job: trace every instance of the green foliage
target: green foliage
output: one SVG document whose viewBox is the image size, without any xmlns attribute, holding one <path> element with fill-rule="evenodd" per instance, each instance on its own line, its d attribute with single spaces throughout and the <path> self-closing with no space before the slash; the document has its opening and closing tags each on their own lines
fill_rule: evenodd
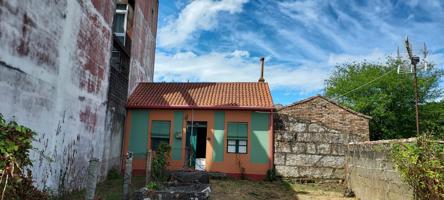
<svg viewBox="0 0 444 200">
<path fill-rule="evenodd" d="M 275 167 L 272 168 L 268 170 L 267 171 L 266 175 L 265 180 L 268 181 L 272 182 L 277 180 L 277 175 Z"/>
<path fill-rule="evenodd" d="M 151 182 L 153 181 L 149 182 L 146 186 L 147 189 L 152 190 L 158 190 L 159 189 L 159 185 L 155 182 Z"/>
<path fill-rule="evenodd" d="M 168 165 L 167 160 L 169 159 L 171 148 L 167 143 L 161 142 L 155 152 L 155 155 L 152 161 L 152 172 L 151 176 L 154 181 L 162 182 L 166 181 L 168 177 L 167 176 L 166 169 Z"/>
<path fill-rule="evenodd" d="M 351 108 L 356 111 L 372 116 L 370 123 L 371 139 L 405 138 L 414 136 L 416 135 L 415 114 L 415 97 L 412 74 L 397 74 L 397 61 L 389 58 L 385 64 L 376 64 L 364 62 L 360 63 L 353 63 L 337 66 L 336 69 L 326 82 L 326 96 L 338 101 L 339 103 Z M 420 109 L 421 118 L 428 119 L 427 121 L 423 120 L 421 130 L 426 131 L 432 123 L 434 127 L 440 126 L 438 121 L 430 115 L 429 110 L 425 109 L 426 105 L 440 97 L 443 93 L 443 89 L 439 87 L 439 79 L 444 75 L 443 70 L 432 67 L 430 70 L 418 72 L 418 84 L 421 108 Z M 442 116 L 444 112 L 442 107 L 438 114 Z"/>
<path fill-rule="evenodd" d="M 417 138 L 417 142 L 408 144 L 397 144 L 392 147 L 391 154 L 396 167 L 401 174 L 404 181 L 410 185 L 414 189 L 415 198 L 423 200 L 429 199 L 444 200 L 444 143 L 440 143 L 436 140 L 432 140 L 430 136 L 425 135 Z"/>
<path fill-rule="evenodd" d="M 0 113 L 0 174 L 1 172 L 0 186 L 2 193 L 1 199 L 44 199 L 48 199 L 49 197 L 47 193 L 37 190 L 32 184 L 32 175 L 29 169 L 25 172 L 26 167 L 32 166 L 32 163 L 29 157 L 29 152 L 32 147 L 32 141 L 35 134 L 32 130 L 24 126 L 18 124 L 14 121 L 7 123 Z"/>
<path fill-rule="evenodd" d="M 121 178 L 120 172 L 117 170 L 119 169 L 113 168 L 110 170 L 109 171 L 107 176 L 107 180 L 115 180 Z"/>
</svg>

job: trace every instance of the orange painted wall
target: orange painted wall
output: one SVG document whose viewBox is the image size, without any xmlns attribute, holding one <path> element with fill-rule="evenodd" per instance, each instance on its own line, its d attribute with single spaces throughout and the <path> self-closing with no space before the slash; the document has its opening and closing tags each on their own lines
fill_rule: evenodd
<svg viewBox="0 0 444 200">
<path fill-rule="evenodd" d="M 269 121 L 270 140 L 269 149 L 269 163 L 262 164 L 250 163 L 251 139 L 251 111 L 225 111 L 224 148 L 224 155 L 223 162 L 213 162 L 213 145 L 214 139 L 213 131 L 215 115 L 215 110 L 182 110 L 184 113 L 184 117 L 182 127 L 182 160 L 169 160 L 169 170 L 177 170 L 182 169 L 184 165 L 186 136 L 186 121 L 203 121 L 207 122 L 207 133 L 206 156 L 206 171 L 213 172 L 220 172 L 232 174 L 241 174 L 240 166 L 245 169 L 244 173 L 248 175 L 265 175 L 267 170 L 271 168 L 273 159 L 272 160 L 273 153 L 272 120 Z M 239 154 L 227 153 L 227 122 L 244 122 L 248 123 L 248 149 L 247 154 Z M 174 126 L 174 110 L 149 110 L 149 134 L 149 138 L 151 138 L 151 129 L 153 120 L 167 120 L 171 121 L 170 138 L 170 144 L 172 143 Z M 128 149 L 128 144 L 130 132 L 131 110 L 128 113 L 126 122 L 124 146 L 122 156 Z M 137 174 L 144 174 L 145 166 L 145 160 L 133 160 L 133 171 Z M 148 148 L 152 144 L 148 141 Z"/>
</svg>

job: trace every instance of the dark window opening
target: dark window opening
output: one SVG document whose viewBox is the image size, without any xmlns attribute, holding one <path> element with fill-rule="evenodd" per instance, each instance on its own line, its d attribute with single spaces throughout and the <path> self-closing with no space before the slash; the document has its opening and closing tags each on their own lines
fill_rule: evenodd
<svg viewBox="0 0 444 200">
<path fill-rule="evenodd" d="M 197 128 L 197 141 L 196 154 L 196 158 L 205 158 L 206 156 L 206 146 L 207 128 L 205 127 L 201 127 Z"/>
</svg>

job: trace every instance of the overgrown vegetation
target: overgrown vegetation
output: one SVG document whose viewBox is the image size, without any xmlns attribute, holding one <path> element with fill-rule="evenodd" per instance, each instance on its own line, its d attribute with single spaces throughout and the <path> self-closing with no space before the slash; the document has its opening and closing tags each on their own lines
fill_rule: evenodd
<svg viewBox="0 0 444 200">
<path fill-rule="evenodd" d="M 161 142 L 155 152 L 155 156 L 153 157 L 152 164 L 152 172 L 151 177 L 153 181 L 162 182 L 166 181 L 168 177 L 167 175 L 167 171 L 168 161 L 171 149 L 171 148 L 167 143 Z"/>
<path fill-rule="evenodd" d="M 372 116 L 370 123 L 371 140 L 398 138 L 404 138 L 416 136 L 415 113 L 415 94 L 413 84 L 413 74 L 397 74 L 397 60 L 388 58 L 385 63 L 370 63 L 366 62 L 352 63 L 337 66 L 334 72 L 326 81 L 326 96 L 335 100 L 344 105 L 364 114 Z M 432 66 L 428 71 L 419 70 L 418 75 L 418 83 L 420 102 L 420 121 L 421 131 L 437 131 L 434 133 L 443 133 L 444 127 L 444 101 L 436 102 L 443 94 L 443 89 L 439 85 L 440 78 L 443 77 L 444 71 Z M 438 135 L 435 137 L 444 137 L 444 135 Z"/>
<path fill-rule="evenodd" d="M 277 180 L 277 173 L 275 167 L 273 166 L 274 167 L 268 170 L 267 171 L 266 175 L 265 180 L 268 181 L 272 182 Z"/>
<path fill-rule="evenodd" d="M 424 200 L 432 199 L 439 200 L 444 200 L 444 143 L 440 143 L 439 141 L 431 139 L 430 135 L 424 135 L 419 137 L 415 143 L 399 144 L 395 144 L 392 148 L 391 154 L 396 167 L 401 174 L 404 181 L 410 185 L 414 191 L 415 199 Z"/>
<path fill-rule="evenodd" d="M 27 168 L 33 165 L 29 157 L 29 152 L 32 147 L 32 141 L 35 134 L 32 130 L 24 126 L 18 124 L 14 121 L 7 122 L 0 113 L 0 170 L 1 176 L 0 181 L 1 195 L 1 199 L 33 199 L 37 200 L 44 199 L 48 199 L 49 197 L 47 193 L 39 190 L 32 185 L 32 172 Z"/>
</svg>

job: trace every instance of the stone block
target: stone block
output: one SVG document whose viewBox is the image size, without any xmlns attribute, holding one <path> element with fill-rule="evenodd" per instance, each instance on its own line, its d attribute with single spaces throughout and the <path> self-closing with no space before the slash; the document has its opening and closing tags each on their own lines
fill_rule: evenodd
<svg viewBox="0 0 444 200">
<path fill-rule="evenodd" d="M 291 152 L 291 146 L 289 142 L 283 141 L 276 141 L 275 148 L 275 152 L 282 152 L 287 153 Z"/>
<path fill-rule="evenodd" d="M 345 157 L 341 156 L 324 156 L 319 160 L 318 165 L 319 166 L 326 167 L 339 168 L 343 168 L 345 163 Z"/>
<path fill-rule="evenodd" d="M 298 133 L 296 139 L 297 137 L 297 141 L 300 142 L 308 142 L 312 140 L 311 137 L 312 137 L 312 133 Z"/>
<path fill-rule="evenodd" d="M 287 165 L 296 166 L 314 166 L 322 157 L 323 156 L 315 155 L 297 154 L 287 154 L 286 159 L 286 163 Z"/>
<path fill-rule="evenodd" d="M 312 143 L 307 143 L 306 146 L 306 153 L 309 154 L 316 154 L 316 144 Z"/>
<path fill-rule="evenodd" d="M 318 144 L 316 148 L 317 150 L 317 154 L 329 154 L 331 153 L 331 149 L 329 144 Z"/>
<path fill-rule="evenodd" d="M 280 175 L 284 177 L 297 177 L 299 176 L 298 171 L 298 167 L 290 166 L 282 166 L 278 165 L 275 167 L 278 175 Z"/>
<path fill-rule="evenodd" d="M 308 130 L 309 128 L 309 132 L 324 132 L 325 130 L 325 128 L 317 124 L 310 124 Z"/>
<path fill-rule="evenodd" d="M 274 164 L 277 165 L 285 165 L 285 163 L 286 153 L 275 153 L 274 158 Z"/>
<path fill-rule="evenodd" d="M 302 154 L 306 152 L 306 143 L 299 143 L 295 142 L 297 143 L 293 143 L 292 148 L 292 152 L 298 154 Z"/>
<path fill-rule="evenodd" d="M 299 132 L 306 132 L 307 126 L 307 124 L 303 123 L 290 123 L 289 125 L 289 129 L 290 131 Z"/>
</svg>

